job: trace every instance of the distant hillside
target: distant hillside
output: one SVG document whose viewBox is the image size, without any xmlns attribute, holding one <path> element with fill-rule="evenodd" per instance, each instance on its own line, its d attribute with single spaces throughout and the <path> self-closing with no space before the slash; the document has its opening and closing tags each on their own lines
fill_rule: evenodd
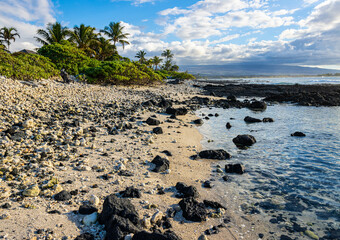
<svg viewBox="0 0 340 240">
<path fill-rule="evenodd" d="M 340 71 L 336 70 L 318 68 L 306 67 L 293 66 L 281 65 L 267 65 L 255 63 L 243 63 L 241 64 L 215 65 L 184 65 L 180 66 L 180 71 L 187 71 L 193 74 L 198 74 L 202 76 L 227 76 L 231 77 L 250 76 L 267 76 L 290 75 L 314 75 L 331 73 L 332 74 L 336 73 L 340 73 Z"/>
</svg>

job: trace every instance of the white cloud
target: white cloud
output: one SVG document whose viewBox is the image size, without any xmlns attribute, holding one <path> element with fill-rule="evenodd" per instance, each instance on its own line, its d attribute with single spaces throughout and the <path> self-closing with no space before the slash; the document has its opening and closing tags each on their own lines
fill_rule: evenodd
<svg viewBox="0 0 340 240">
<path fill-rule="evenodd" d="M 118 2 L 125 1 L 132 2 L 133 5 L 139 5 L 145 3 L 153 3 L 157 1 L 160 1 L 158 0 L 110 0 L 113 2 Z"/>
<path fill-rule="evenodd" d="M 17 38 L 15 42 L 12 42 L 10 49 L 12 51 L 17 51 L 23 49 L 34 49 L 38 47 L 38 45 L 33 38 L 36 33 L 37 29 L 44 27 L 45 24 L 55 21 L 52 2 L 48 0 L 18 0 L 4 1 L 0 0 L 0 27 L 4 26 L 9 27 L 13 27 L 17 28 L 19 35 L 20 33 L 21 38 Z"/>
<path fill-rule="evenodd" d="M 165 26 L 164 33 L 169 34 L 173 33 L 178 37 L 184 40 L 205 39 L 214 36 L 224 36 L 226 31 L 231 28 L 235 28 L 250 27 L 256 29 L 270 28 L 294 24 L 294 20 L 292 16 L 286 16 L 293 13 L 297 10 L 282 10 L 274 12 L 270 12 L 267 8 L 267 1 L 263 0 L 243 1 L 245 0 L 231 0 L 227 1 L 223 0 L 201 0 L 185 9 L 175 8 L 166 9 L 158 13 L 163 17 L 161 24 Z"/>
</svg>

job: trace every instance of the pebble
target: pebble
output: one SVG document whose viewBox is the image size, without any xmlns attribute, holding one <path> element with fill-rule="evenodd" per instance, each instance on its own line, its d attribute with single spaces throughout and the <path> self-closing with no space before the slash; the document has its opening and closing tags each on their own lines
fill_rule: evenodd
<svg viewBox="0 0 340 240">
<path fill-rule="evenodd" d="M 98 213 L 96 212 L 93 213 L 89 215 L 86 215 L 83 219 L 83 224 L 87 226 L 89 226 L 93 224 L 97 221 L 98 215 Z"/>
</svg>

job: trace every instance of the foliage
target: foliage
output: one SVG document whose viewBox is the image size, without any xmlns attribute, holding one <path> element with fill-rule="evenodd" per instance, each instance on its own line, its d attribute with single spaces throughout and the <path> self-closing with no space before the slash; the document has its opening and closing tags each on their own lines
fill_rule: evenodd
<svg viewBox="0 0 340 240">
<path fill-rule="evenodd" d="M 141 50 L 137 52 L 135 57 L 139 59 L 138 61 L 142 64 L 145 64 L 146 62 L 146 57 L 145 59 L 146 53 L 144 50 Z"/>
<path fill-rule="evenodd" d="M 115 47 L 109 42 L 111 41 L 104 38 L 105 37 L 100 37 L 98 40 L 99 45 L 98 43 L 94 48 L 96 53 L 95 54 L 96 59 L 104 61 L 116 54 L 117 56 L 118 54 Z"/>
<path fill-rule="evenodd" d="M 150 69 L 145 65 L 137 63 L 126 62 L 118 61 L 105 61 L 101 62 L 99 66 L 87 68 L 84 73 L 86 74 L 88 78 L 90 83 L 106 83 L 128 85 L 133 84 L 137 84 L 141 85 L 154 83 L 162 80 L 162 77 Z"/>
<path fill-rule="evenodd" d="M 164 60 L 162 59 L 157 56 L 156 55 L 153 59 L 152 57 L 152 64 L 154 65 L 155 69 L 155 71 L 157 71 L 158 65 Z"/>
<path fill-rule="evenodd" d="M 81 24 L 79 27 L 75 26 L 73 31 L 70 32 L 70 41 L 76 43 L 77 47 L 84 51 L 89 56 L 94 56 L 95 52 L 94 47 L 100 43 L 97 37 L 100 34 L 94 33 L 95 29 L 95 28 Z"/>
<path fill-rule="evenodd" d="M 44 56 L 49 58 L 56 66 L 56 68 L 60 70 L 63 69 L 68 73 L 72 75 L 77 75 L 83 71 L 81 70 L 90 67 L 98 66 L 100 63 L 97 59 L 92 59 L 86 55 L 83 51 L 75 47 L 70 44 L 63 44 L 55 43 L 50 45 L 46 45 L 42 47 L 38 50 L 38 53 Z"/>
<path fill-rule="evenodd" d="M 195 77 L 187 72 L 179 72 L 171 71 L 167 71 L 163 69 L 164 70 L 156 71 L 156 73 L 160 75 L 164 78 L 169 78 L 173 79 L 186 80 L 195 79 Z"/>
<path fill-rule="evenodd" d="M 64 27 L 58 22 L 54 23 L 49 23 L 46 30 L 40 29 L 38 29 L 37 34 L 41 37 L 35 37 L 36 41 L 44 45 L 47 45 L 55 43 L 62 43 L 63 40 L 66 40 L 66 37 L 70 36 L 71 32 L 70 31 L 67 27 Z"/>
<path fill-rule="evenodd" d="M 116 48 L 116 44 L 119 43 L 122 45 L 122 46 L 124 50 L 125 45 L 131 44 L 126 40 L 128 36 L 129 35 L 130 35 L 129 33 L 125 33 L 123 32 L 125 27 L 120 24 L 122 23 L 118 22 L 112 22 L 108 25 L 110 26 L 105 26 L 104 30 L 101 30 L 100 32 L 107 36 L 112 41 L 115 48 Z"/>
<path fill-rule="evenodd" d="M 7 49 L 9 52 L 10 42 L 11 41 L 15 41 L 17 36 L 18 37 L 20 38 L 20 36 L 17 31 L 17 29 L 13 27 L 7 28 L 8 27 L 4 27 L 0 29 L 0 42 L 1 44 L 6 43 L 7 45 Z"/>
<path fill-rule="evenodd" d="M 0 49 L 0 75 L 15 79 L 24 80 L 33 80 L 46 79 L 58 75 L 59 71 L 55 69 L 54 63 L 53 65 L 48 58 L 39 55 L 33 54 L 28 54 L 20 53 L 12 55 Z"/>
</svg>

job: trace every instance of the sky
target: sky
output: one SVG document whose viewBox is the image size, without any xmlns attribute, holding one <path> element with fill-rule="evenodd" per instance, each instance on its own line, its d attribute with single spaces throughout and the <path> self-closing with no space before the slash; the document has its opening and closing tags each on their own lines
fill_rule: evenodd
<svg viewBox="0 0 340 240">
<path fill-rule="evenodd" d="M 175 55 L 175 60 L 178 65 L 210 65 L 247 62 L 253 62 L 267 64 L 279 64 L 305 66 L 313 66 L 340 69 L 340 0 L 191 0 L 0 0 L 0 27 L 16 27 L 21 37 L 11 44 L 11 51 L 17 51 L 23 49 L 34 49 L 41 46 L 33 39 L 38 28 L 45 28 L 47 23 L 58 21 L 70 28 L 82 24 L 93 26 L 99 31 L 112 22 L 120 22 L 125 26 L 124 30 L 130 34 L 128 39 L 131 44 L 123 48 L 118 48 L 120 55 L 135 59 L 136 51 L 143 50 L 147 52 L 146 57 L 160 56 L 161 52 L 166 49 L 171 49 Z"/>
</svg>

